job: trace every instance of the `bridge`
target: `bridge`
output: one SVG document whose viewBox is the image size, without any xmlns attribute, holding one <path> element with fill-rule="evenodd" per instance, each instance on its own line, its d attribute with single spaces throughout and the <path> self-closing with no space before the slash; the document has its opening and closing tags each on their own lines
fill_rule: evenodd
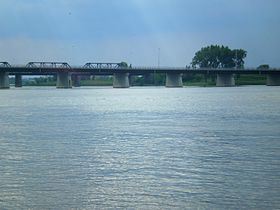
<svg viewBox="0 0 280 210">
<path fill-rule="evenodd" d="M 57 75 L 57 79 L 56 88 L 72 88 L 72 80 L 74 84 L 78 84 L 80 75 L 113 75 L 113 88 L 129 88 L 129 76 L 134 75 L 145 75 L 162 73 L 166 74 L 166 87 L 183 87 L 182 76 L 184 74 L 188 74 L 192 73 L 208 75 L 216 75 L 216 86 L 224 87 L 235 86 L 234 74 L 251 74 L 266 75 L 267 79 L 267 86 L 280 86 L 280 69 L 256 69 L 252 68 L 248 69 L 222 68 L 212 69 L 214 68 L 178 68 L 170 67 L 172 68 L 164 67 L 160 68 L 154 67 L 129 67 L 121 63 L 87 63 L 82 66 L 71 66 L 65 62 L 30 62 L 25 65 L 11 65 L 7 62 L 0 62 L 0 89 L 6 89 L 10 87 L 9 80 L 9 75 L 15 75 L 15 87 L 22 87 L 22 75 Z"/>
</svg>

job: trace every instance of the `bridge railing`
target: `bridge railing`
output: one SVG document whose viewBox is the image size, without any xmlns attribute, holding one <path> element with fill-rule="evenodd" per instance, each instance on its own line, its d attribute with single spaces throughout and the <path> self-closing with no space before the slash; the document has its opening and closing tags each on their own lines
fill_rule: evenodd
<svg viewBox="0 0 280 210">
<path fill-rule="evenodd" d="M 95 63 L 89 62 L 82 66 L 71 66 L 66 62 L 30 62 L 25 65 L 10 65 L 8 62 L 4 61 L 0 63 L 0 67 L 1 69 L 12 68 L 22 68 L 26 69 L 30 68 L 30 69 L 34 68 L 57 69 L 71 69 L 88 70 L 93 69 L 91 70 L 97 69 L 104 70 L 109 69 L 107 70 L 120 69 L 140 70 L 145 71 L 145 70 L 149 71 L 153 70 L 155 71 L 160 70 L 165 71 L 163 70 L 185 71 L 183 72 L 194 71 L 231 71 L 231 72 L 235 70 L 240 72 L 240 71 L 244 70 L 245 71 L 280 71 L 280 69 L 278 68 L 271 68 L 267 69 L 263 68 L 257 68 L 251 67 L 253 68 L 247 67 L 242 69 L 228 68 L 197 68 L 181 67 L 155 66 L 126 66 L 122 63 Z"/>
<path fill-rule="evenodd" d="M 157 67 L 153 66 L 134 66 L 130 67 L 126 67 L 130 69 L 134 69 L 139 70 L 137 69 L 146 70 L 152 70 L 150 69 L 157 70 L 186 70 L 186 68 L 182 67 L 171 67 L 165 66 L 161 67 L 155 66 Z"/>
<path fill-rule="evenodd" d="M 108 69 L 115 69 L 120 68 L 122 67 L 122 63 L 93 63 L 90 62 L 86 63 L 83 67 L 83 68 L 88 69 L 102 69 L 102 68 L 106 69 L 110 68 Z"/>
</svg>

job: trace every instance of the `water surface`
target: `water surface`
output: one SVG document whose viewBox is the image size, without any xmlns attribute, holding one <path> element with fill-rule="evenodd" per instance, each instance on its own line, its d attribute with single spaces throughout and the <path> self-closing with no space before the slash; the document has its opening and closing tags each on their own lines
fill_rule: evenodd
<svg viewBox="0 0 280 210">
<path fill-rule="evenodd" d="M 111 88 L 79 88 L 68 90 L 63 90 L 52 88 L 28 88 L 4 90 L 0 92 L 0 209 L 148 209 L 276 209 L 280 207 L 280 97 L 280 87 L 249 86 L 229 88 L 191 88 L 171 89 L 150 87 L 146 88 L 115 89 Z"/>
</svg>

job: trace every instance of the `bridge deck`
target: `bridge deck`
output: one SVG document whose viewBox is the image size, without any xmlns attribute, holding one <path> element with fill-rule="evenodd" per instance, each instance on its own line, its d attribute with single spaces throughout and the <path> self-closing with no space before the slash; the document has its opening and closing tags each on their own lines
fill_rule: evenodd
<svg viewBox="0 0 280 210">
<path fill-rule="evenodd" d="M 115 68 L 107 67 L 95 67 L 91 68 L 87 67 L 65 67 L 55 66 L 51 67 L 47 66 L 36 67 L 28 66 L 0 66 L 0 72 L 6 72 L 10 74 L 35 75 L 50 75 L 55 74 L 59 72 L 67 72 L 77 74 L 86 74 L 107 75 L 111 75 L 115 73 L 127 73 L 137 75 L 152 73 L 179 73 L 186 74 L 190 73 L 207 74 L 227 73 L 236 74 L 267 74 L 280 73 L 280 69 L 252 69 L 254 68 L 248 69 L 219 69 L 201 68 L 197 69 L 181 68 L 171 68 L 165 67 L 167 68 L 147 67 L 119 67 Z"/>
</svg>

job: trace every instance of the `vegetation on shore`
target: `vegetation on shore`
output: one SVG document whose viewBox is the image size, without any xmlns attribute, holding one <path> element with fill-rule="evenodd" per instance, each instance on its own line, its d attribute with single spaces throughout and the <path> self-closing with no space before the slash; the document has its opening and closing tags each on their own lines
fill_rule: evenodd
<svg viewBox="0 0 280 210">
<path fill-rule="evenodd" d="M 210 45 L 211 46 L 204 47 L 200 50 L 195 53 L 195 55 L 192 60 L 191 65 L 192 67 L 207 68 L 236 68 L 240 69 L 244 68 L 244 59 L 246 58 L 247 54 L 246 50 L 240 49 L 235 49 L 231 50 L 228 46 Z"/>
<path fill-rule="evenodd" d="M 215 81 L 215 77 L 211 76 L 205 77 L 205 75 L 199 74 L 189 74 L 183 76 L 183 82 L 184 86 L 191 86 L 208 87 L 215 86 L 216 82 Z M 131 77 L 130 82 L 130 86 L 165 86 L 165 74 L 155 74 L 155 76 L 151 75 L 148 79 L 144 76 L 137 76 Z M 263 75 L 235 75 L 236 85 L 266 85 L 266 77 Z M 23 86 L 56 86 L 56 79 L 52 77 L 38 77 L 40 78 L 24 79 L 23 82 Z M 85 79 L 80 81 L 80 86 L 112 86 L 113 82 L 113 77 L 101 77 L 103 78 Z"/>
</svg>

